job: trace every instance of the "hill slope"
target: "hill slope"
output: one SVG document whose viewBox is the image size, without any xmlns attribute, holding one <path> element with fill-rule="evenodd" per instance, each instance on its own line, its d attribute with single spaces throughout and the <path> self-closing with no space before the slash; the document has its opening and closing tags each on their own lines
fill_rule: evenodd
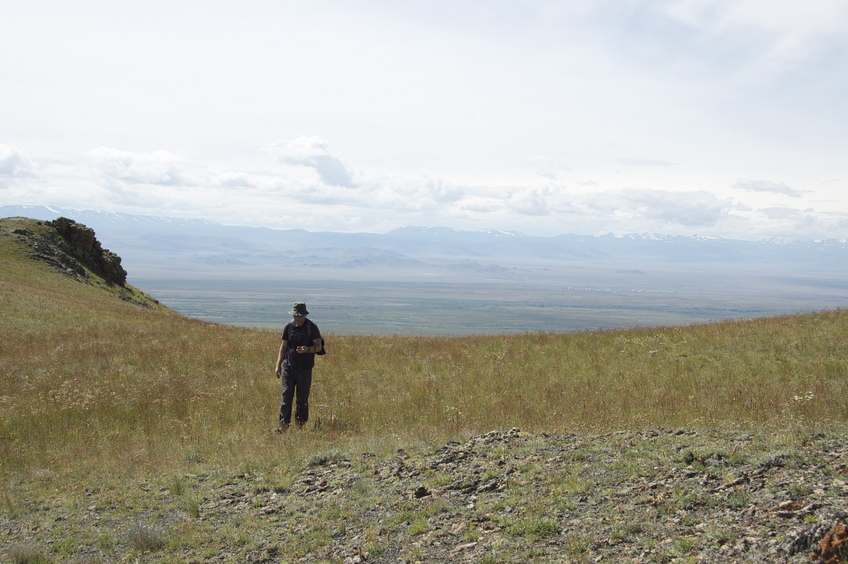
<svg viewBox="0 0 848 564">
<path fill-rule="evenodd" d="M 848 311 L 660 329 L 456 338 L 330 336 L 331 354 L 318 361 L 312 398 L 313 417 L 303 432 L 273 434 L 280 388 L 272 373 L 279 335 L 201 322 L 175 314 L 115 279 L 108 280 L 60 248 L 53 225 L 16 219 L 0 233 L 0 475 L 0 560 L 8 562 L 475 562 L 807 562 L 819 541 L 846 517 L 844 502 L 848 481 L 845 422 L 848 415 Z"/>
<path fill-rule="evenodd" d="M 126 302 L 149 308 L 164 308 L 157 300 L 126 284 L 127 273 L 121 266 L 121 258 L 103 248 L 92 230 L 65 218 L 49 221 L 41 221 L 18 217 L 0 219 L 0 265 L 2 269 L 4 286 L 12 289 L 16 284 L 28 288 L 41 285 L 58 290 L 63 284 L 56 284 L 57 279 L 49 274 L 59 273 L 81 284 L 76 287 L 70 285 L 64 286 L 71 294 L 78 293 L 82 296 L 94 289 L 110 294 Z"/>
</svg>

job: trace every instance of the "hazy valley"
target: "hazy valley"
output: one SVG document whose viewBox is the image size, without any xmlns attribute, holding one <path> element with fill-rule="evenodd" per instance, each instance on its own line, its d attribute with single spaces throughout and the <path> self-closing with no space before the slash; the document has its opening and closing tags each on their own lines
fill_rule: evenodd
<svg viewBox="0 0 848 564">
<path fill-rule="evenodd" d="M 568 331 L 641 326 L 666 326 L 839 308 L 848 303 L 848 248 L 844 241 L 747 241 L 644 235 L 590 237 L 572 234 L 548 238 L 496 231 L 470 232 L 431 228 L 402 228 L 386 234 L 313 232 L 225 226 L 204 221 L 25 206 L 0 206 L 0 216 L 21 215 L 45 220 L 64 215 L 92 227 L 107 247 L 122 257 L 130 282 L 181 313 L 198 319 L 256 327 L 279 327 L 292 300 L 306 300 L 325 331 L 350 334 L 486 334 L 531 331 Z"/>
</svg>

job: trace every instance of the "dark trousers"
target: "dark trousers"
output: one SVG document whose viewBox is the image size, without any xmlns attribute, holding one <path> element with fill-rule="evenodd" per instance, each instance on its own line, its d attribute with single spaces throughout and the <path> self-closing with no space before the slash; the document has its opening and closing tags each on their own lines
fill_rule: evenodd
<svg viewBox="0 0 848 564">
<path fill-rule="evenodd" d="M 296 403 L 295 419 L 297 424 L 302 425 L 308 421 L 309 410 L 308 401 L 312 380 L 312 367 L 303 368 L 284 366 L 282 377 L 282 398 L 279 419 L 280 424 L 290 424 L 294 400 Z"/>
</svg>

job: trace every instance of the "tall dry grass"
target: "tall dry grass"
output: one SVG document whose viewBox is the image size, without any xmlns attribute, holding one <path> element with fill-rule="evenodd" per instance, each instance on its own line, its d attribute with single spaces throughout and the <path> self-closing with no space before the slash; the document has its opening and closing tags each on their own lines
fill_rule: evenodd
<svg viewBox="0 0 848 564">
<path fill-rule="evenodd" d="M 345 339 L 339 343 L 339 361 L 325 366 L 328 409 L 333 419 L 360 432 L 369 429 L 441 429 L 448 433 L 472 432 L 507 426 L 556 431 L 578 428 L 598 430 L 638 426 L 751 425 L 826 424 L 845 421 L 848 414 L 846 345 L 842 339 L 848 317 L 842 311 L 688 327 L 566 334 L 531 334 L 509 337 Z"/>
<path fill-rule="evenodd" d="M 544 333 L 494 337 L 328 336 L 329 354 L 317 360 L 311 404 L 312 419 L 304 431 L 274 435 L 280 384 L 272 372 L 279 340 L 277 332 L 243 329 L 189 320 L 168 311 L 137 307 L 95 288 L 25 266 L 0 273 L 0 468 L 6 477 L 39 474 L 114 477 L 149 471 L 180 471 L 204 465 L 239 465 L 249 468 L 279 466 L 328 449 L 383 451 L 409 445 L 429 445 L 457 437 L 508 427 L 550 432 L 655 427 L 770 427 L 791 430 L 843 425 L 848 417 L 848 330 L 848 313 L 841 311 L 694 326 L 567 334 Z"/>
</svg>

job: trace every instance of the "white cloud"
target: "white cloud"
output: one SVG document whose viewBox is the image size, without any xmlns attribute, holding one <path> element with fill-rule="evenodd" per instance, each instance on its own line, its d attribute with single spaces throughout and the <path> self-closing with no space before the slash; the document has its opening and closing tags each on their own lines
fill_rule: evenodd
<svg viewBox="0 0 848 564">
<path fill-rule="evenodd" d="M 788 186 L 784 183 L 761 180 L 745 180 L 739 179 L 733 185 L 734 188 L 755 192 L 768 192 L 790 196 L 795 198 L 799 198 L 803 195 L 801 192 Z"/>
<path fill-rule="evenodd" d="M 543 188 L 526 188 L 515 193 L 506 200 L 505 205 L 508 210 L 514 211 L 520 214 L 534 216 L 541 216 L 551 214 L 550 204 L 551 194 L 549 189 Z"/>
<path fill-rule="evenodd" d="M 314 230 L 386 230 L 406 225 L 450 226 L 466 229 L 504 228 L 532 234 L 653 232 L 686 235 L 695 233 L 745 238 L 786 237 L 794 233 L 817 238 L 848 234 L 848 212 L 805 210 L 769 206 L 723 197 L 706 190 L 680 190 L 613 187 L 616 176 L 601 176 L 590 182 L 574 180 L 572 190 L 560 183 L 506 187 L 487 185 L 461 185 L 430 176 L 358 175 L 355 190 L 323 182 L 316 174 L 304 174 L 299 165 L 268 171 L 214 167 L 163 151 L 136 153 L 102 147 L 88 153 L 89 164 L 69 164 L 61 184 L 41 177 L 16 177 L 20 186 L 4 191 L 6 203 L 37 203 L 77 207 L 83 204 L 104 210 L 212 219 L 226 224 L 261 225 L 278 228 L 299 227 Z M 765 181 L 739 180 L 734 187 L 755 198 L 764 193 L 795 194 L 786 184 Z M 6 166 L 3 171 L 30 171 L 39 168 L 57 175 L 59 164 L 47 166 L 29 163 L 23 168 Z M 294 147 L 325 148 L 330 144 L 308 137 Z M 632 173 L 619 177 L 634 180 L 654 167 L 639 167 Z M 3 163 L 17 162 L 19 151 L 5 150 Z M 286 142 L 287 157 L 293 162 L 295 152 Z M 579 177 L 581 172 L 562 169 L 564 173 Z M 309 149 L 299 162 L 309 162 Z M 340 155 L 332 155 L 339 163 L 347 163 Z M 663 167 L 674 172 L 678 167 Z"/>
<path fill-rule="evenodd" d="M 166 151 L 157 151 L 149 153 L 136 153 L 103 147 L 88 152 L 93 161 L 92 166 L 94 175 L 107 184 L 121 183 L 172 186 L 180 185 L 186 183 L 179 168 L 185 160 Z"/>
<path fill-rule="evenodd" d="M 763 218 L 755 221 L 755 225 L 760 231 L 763 237 L 773 237 L 777 234 L 782 238 L 788 238 L 817 240 L 833 238 L 846 239 L 842 236 L 835 237 L 834 234 L 845 233 L 848 228 L 848 213 L 840 212 L 817 212 L 812 209 L 798 209 L 787 207 L 770 207 L 756 210 L 755 214 Z"/>
<path fill-rule="evenodd" d="M 35 175 L 35 169 L 32 162 L 24 155 L 22 151 L 12 146 L 0 144 L 0 189 L 9 187 L 13 179 L 30 177 Z"/>
<path fill-rule="evenodd" d="M 354 176 L 348 165 L 339 157 L 330 151 L 328 142 L 316 136 L 300 137 L 291 141 L 277 141 L 267 146 L 264 151 L 281 163 L 293 166 L 301 166 L 311 168 L 317 173 L 322 182 L 330 186 L 355 187 Z"/>
<path fill-rule="evenodd" d="M 618 160 L 623 164 L 630 166 L 647 166 L 662 167 L 675 166 L 674 163 L 669 162 L 657 159 L 629 158 L 622 158 Z"/>
<path fill-rule="evenodd" d="M 651 223 L 661 230 L 678 231 L 682 228 L 704 228 L 714 226 L 723 219 L 732 208 L 732 202 L 718 198 L 715 194 L 705 191 L 679 192 L 660 190 L 643 190 L 621 190 L 595 193 L 585 197 L 583 203 L 593 209 L 598 215 L 610 217 L 618 216 L 639 223 Z"/>
<path fill-rule="evenodd" d="M 524 159 L 528 166 L 535 170 L 537 175 L 543 178 L 553 181 L 557 181 L 565 173 L 571 172 L 573 168 L 562 163 L 558 158 L 547 156 L 532 156 Z"/>
<path fill-rule="evenodd" d="M 394 201 L 398 207 L 405 208 L 413 207 L 419 209 L 438 209 L 450 205 L 464 197 L 465 193 L 464 189 L 451 183 L 426 175 L 415 178 L 392 177 L 388 178 L 373 178 L 369 183 L 373 192 L 384 195 L 385 201 Z"/>
<path fill-rule="evenodd" d="M 228 188 L 256 188 L 256 181 L 251 175 L 244 172 L 232 171 L 222 172 L 212 173 L 210 176 L 210 180 L 213 185 L 219 185 Z"/>
<path fill-rule="evenodd" d="M 785 207 L 774 207 L 770 208 L 762 208 L 756 211 L 771 220 L 781 220 L 800 217 L 799 216 L 801 212 L 799 210 Z"/>
</svg>

